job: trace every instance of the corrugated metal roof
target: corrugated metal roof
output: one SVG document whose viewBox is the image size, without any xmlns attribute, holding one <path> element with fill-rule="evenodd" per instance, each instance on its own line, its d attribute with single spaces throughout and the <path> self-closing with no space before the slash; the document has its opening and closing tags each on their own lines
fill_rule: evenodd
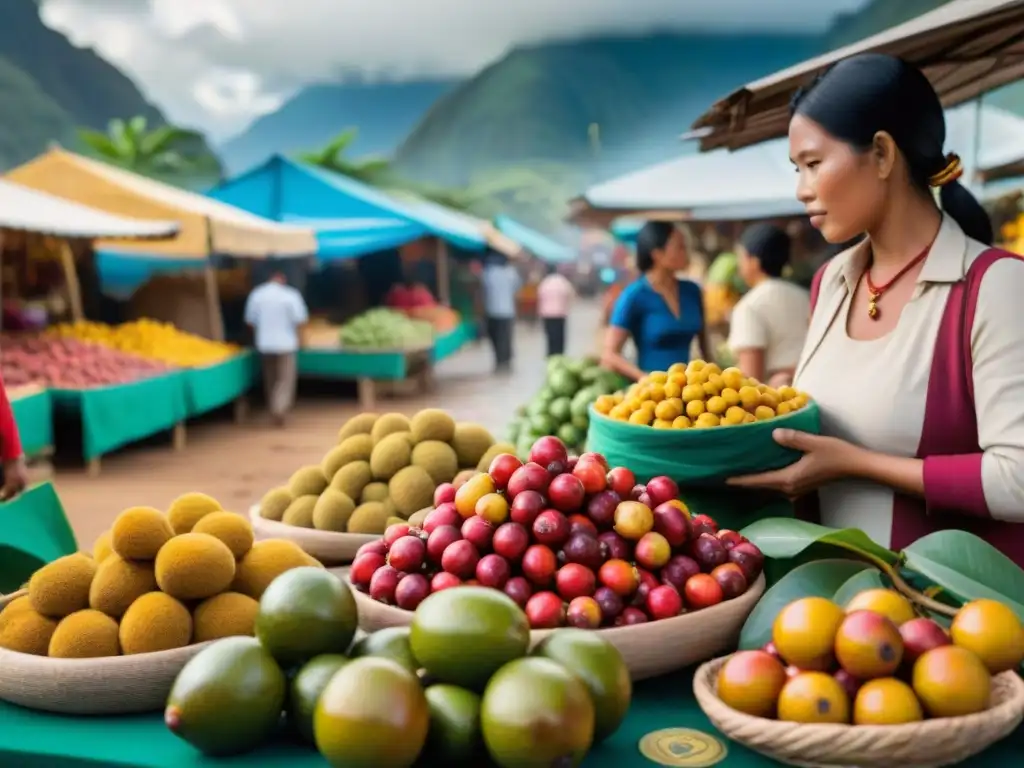
<svg viewBox="0 0 1024 768">
<path fill-rule="evenodd" d="M 0 178 L 0 228 L 33 232 L 68 238 L 99 239 L 132 238 L 161 239 L 175 236 L 180 226 L 177 222 L 147 220 L 117 216 L 17 184 Z"/>
</svg>

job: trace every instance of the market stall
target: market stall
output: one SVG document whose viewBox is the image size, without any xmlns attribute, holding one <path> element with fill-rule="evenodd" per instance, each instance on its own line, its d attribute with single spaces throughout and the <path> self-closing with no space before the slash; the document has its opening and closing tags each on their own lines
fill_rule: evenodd
<svg viewBox="0 0 1024 768">
<path fill-rule="evenodd" d="M 127 334 L 157 329 L 164 339 L 172 330 L 146 320 L 166 321 L 220 344 L 224 337 L 220 290 L 214 259 L 225 254 L 239 259 L 292 258 L 311 255 L 317 247 L 312 229 L 273 222 L 203 196 L 182 190 L 61 149 L 54 149 L 9 173 L 9 178 L 34 189 L 120 215 L 180 220 L 180 229 L 174 237 L 158 243 L 97 240 L 96 249 L 101 259 L 105 256 L 138 263 L 167 261 L 192 270 L 191 275 L 153 280 L 134 296 L 129 312 L 140 321 Z M 174 427 L 176 446 L 184 446 L 184 419 L 240 399 L 251 387 L 256 377 L 251 357 L 240 349 L 222 348 L 210 355 L 167 355 L 147 341 L 129 345 L 135 353 L 142 347 L 169 370 L 125 387 L 114 384 L 90 390 L 64 389 L 53 396 L 56 409 L 81 415 L 83 430 L 83 452 L 92 472 L 98 471 L 101 455 L 141 438 Z M 145 416 L 124 411 L 123 402 L 138 403 Z M 115 338 L 107 347 L 122 348 L 116 328 L 109 331 Z M 75 327 L 64 335 L 78 338 Z"/>
</svg>

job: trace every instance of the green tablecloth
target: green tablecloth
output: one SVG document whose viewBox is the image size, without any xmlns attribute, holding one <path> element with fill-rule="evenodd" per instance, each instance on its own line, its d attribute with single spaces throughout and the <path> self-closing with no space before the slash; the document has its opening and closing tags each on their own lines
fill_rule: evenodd
<svg viewBox="0 0 1024 768">
<path fill-rule="evenodd" d="M 88 460 L 101 456 L 133 442 L 170 429 L 187 418 L 188 412 L 184 374 L 175 372 L 126 384 L 78 390 L 52 390 L 55 409 L 78 414 L 81 420 L 83 457 Z"/>
<path fill-rule="evenodd" d="M 52 404 L 52 397 L 48 389 L 12 400 L 12 407 L 25 455 L 32 457 L 53 446 L 54 442 Z"/>
<path fill-rule="evenodd" d="M 476 327 L 474 323 L 463 322 L 449 332 L 436 338 L 432 360 L 438 362 L 454 354 L 476 337 Z"/>
<path fill-rule="evenodd" d="M 183 373 L 188 416 L 197 416 L 214 410 L 232 402 L 249 391 L 257 380 L 258 362 L 252 351 L 246 351 L 218 364 L 197 368 L 185 369 Z"/>
<path fill-rule="evenodd" d="M 406 376 L 406 354 L 399 352 L 370 352 L 364 353 L 340 350 L 301 349 L 298 354 L 297 365 L 299 375 L 327 379 L 354 379 L 364 377 L 377 380 L 403 380 Z"/>
<path fill-rule="evenodd" d="M 130 766 L 134 768 L 193 768 L 223 766 L 254 768 L 326 768 L 327 763 L 310 749 L 294 746 L 283 739 L 246 756 L 225 760 L 206 759 L 166 730 L 159 715 L 118 718 L 70 718 L 29 711 L 0 703 L 0 765 L 22 768 L 53 768 L 69 766 Z M 718 764 L 732 768 L 770 768 L 779 764 L 733 743 L 716 733 L 692 697 L 692 670 L 638 684 L 629 718 L 611 739 L 593 750 L 584 762 L 584 768 L 631 768 L 655 764 L 642 756 L 638 747 L 645 735 L 664 729 L 691 729 L 698 732 L 695 739 L 661 739 L 662 745 L 671 749 L 679 756 L 676 762 L 663 761 L 663 765 L 708 766 L 715 764 L 697 760 L 697 753 L 685 760 L 688 745 L 712 739 L 711 746 L 724 745 L 727 752 Z M 1020 732 L 969 762 L 972 768 L 1011 766 L 1024 749 L 1024 732 Z"/>
<path fill-rule="evenodd" d="M 26 582 L 33 572 L 47 563 L 78 550 L 78 545 L 58 495 L 50 482 L 44 482 L 28 489 L 12 501 L 0 503 L 0 593 L 9 593 L 15 591 Z"/>
</svg>

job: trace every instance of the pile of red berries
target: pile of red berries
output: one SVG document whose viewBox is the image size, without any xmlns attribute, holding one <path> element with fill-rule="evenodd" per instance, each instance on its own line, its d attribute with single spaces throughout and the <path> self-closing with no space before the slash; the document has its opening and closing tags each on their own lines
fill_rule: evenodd
<svg viewBox="0 0 1024 768">
<path fill-rule="evenodd" d="M 675 617 L 683 612 L 703 609 L 742 595 L 760 574 L 765 560 L 760 550 L 735 531 L 721 530 L 708 515 L 691 515 L 679 497 L 679 486 L 668 477 L 656 477 L 641 486 L 627 467 L 610 468 L 604 457 L 594 452 L 571 458 L 560 439 L 544 436 L 533 445 L 527 464 L 510 454 L 497 455 L 486 473 L 478 473 L 460 485 L 442 484 L 435 491 L 435 508 L 427 515 L 422 530 L 402 523 L 390 526 L 381 540 L 362 546 L 349 574 L 352 584 L 378 601 L 412 611 L 429 593 L 465 584 L 483 585 L 504 591 L 524 608 L 533 628 L 622 626 Z"/>
</svg>

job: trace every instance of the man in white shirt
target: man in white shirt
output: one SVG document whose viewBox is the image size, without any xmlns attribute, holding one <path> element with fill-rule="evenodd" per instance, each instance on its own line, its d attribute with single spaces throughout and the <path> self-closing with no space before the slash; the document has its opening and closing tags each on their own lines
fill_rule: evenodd
<svg viewBox="0 0 1024 768">
<path fill-rule="evenodd" d="M 775 386 L 791 383 L 806 337 L 810 312 L 810 298 L 808 290 L 780 278 L 790 258 L 791 243 L 789 236 L 781 229 L 769 223 L 752 225 L 744 232 L 737 249 L 739 257 L 739 273 L 750 288 L 732 310 L 728 346 L 736 357 L 737 366 L 746 374 Z"/>
<path fill-rule="evenodd" d="M 299 348 L 299 328 L 308 321 L 308 310 L 300 292 L 287 284 L 286 275 L 278 271 L 273 273 L 268 281 L 256 287 L 247 298 L 244 315 L 246 323 L 254 330 L 255 346 L 261 357 L 264 389 L 270 412 L 277 425 L 283 425 L 287 414 L 294 404 L 297 376 L 297 352 Z"/>
<path fill-rule="evenodd" d="M 486 257 L 481 279 L 483 294 L 484 311 L 486 316 L 488 334 L 494 349 L 496 369 L 500 374 L 510 372 L 513 353 L 513 333 L 516 314 L 516 297 L 521 285 L 521 279 L 517 270 L 503 254 L 492 252 Z"/>
</svg>

